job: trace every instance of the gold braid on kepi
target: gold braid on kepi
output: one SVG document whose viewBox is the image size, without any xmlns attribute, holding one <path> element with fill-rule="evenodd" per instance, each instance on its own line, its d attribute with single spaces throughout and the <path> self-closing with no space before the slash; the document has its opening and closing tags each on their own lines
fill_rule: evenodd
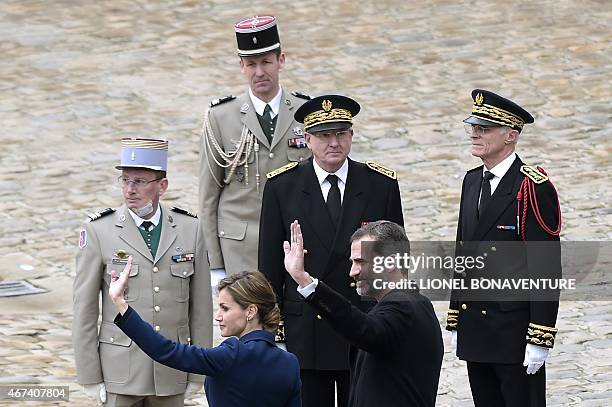
<svg viewBox="0 0 612 407">
<path fill-rule="evenodd" d="M 523 128 L 525 124 L 533 123 L 534 119 L 532 115 L 523 108 L 512 101 L 487 90 L 479 89 L 472 90 L 472 98 L 474 102 L 470 116 L 463 121 L 465 123 L 477 126 L 508 126 L 520 132 Z"/>
<path fill-rule="evenodd" d="M 511 113 L 495 107 L 490 105 L 485 105 L 479 106 L 474 103 L 472 110 L 472 115 L 480 115 L 484 116 L 489 120 L 497 123 L 501 125 L 512 127 L 517 127 L 522 129 L 525 123 L 520 117 Z"/>
<path fill-rule="evenodd" d="M 304 130 L 312 134 L 314 133 L 335 130 L 345 130 L 351 128 L 353 123 L 353 117 L 357 115 L 360 110 L 360 105 L 354 100 L 348 97 L 340 95 L 322 95 L 307 101 L 295 112 L 294 117 L 297 122 L 304 124 Z"/>
<path fill-rule="evenodd" d="M 352 116 L 349 110 L 343 109 L 332 109 L 328 112 L 322 110 L 316 111 L 308 115 L 304 119 L 304 127 L 307 128 L 311 127 L 316 124 L 320 124 L 341 121 L 345 121 L 352 124 Z"/>
<path fill-rule="evenodd" d="M 532 323 L 531 322 L 528 326 L 526 338 L 527 343 L 544 347 L 548 348 L 552 348 L 554 344 L 555 337 L 558 331 L 558 328 L 549 327 Z"/>
</svg>

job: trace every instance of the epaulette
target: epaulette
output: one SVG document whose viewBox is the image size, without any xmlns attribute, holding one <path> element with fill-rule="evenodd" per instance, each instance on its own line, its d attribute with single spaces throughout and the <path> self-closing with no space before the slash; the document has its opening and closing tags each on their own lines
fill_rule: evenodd
<svg viewBox="0 0 612 407">
<path fill-rule="evenodd" d="M 194 217 L 192 218 L 197 218 L 197 214 L 190 212 L 181 208 L 175 207 L 171 207 L 170 210 L 174 212 L 189 216 Z"/>
<path fill-rule="evenodd" d="M 366 163 L 367 167 L 388 177 L 395 180 L 397 179 L 397 175 L 396 171 L 392 170 L 377 163 L 373 161 L 366 161 Z"/>
<path fill-rule="evenodd" d="M 536 184 L 540 184 L 545 182 L 550 178 L 541 171 L 539 167 L 535 167 L 527 165 L 522 165 L 520 171 L 524 174 Z"/>
<path fill-rule="evenodd" d="M 296 167 L 299 164 L 296 162 L 291 162 L 287 164 L 268 173 L 266 175 L 267 178 L 270 179 L 276 176 L 292 169 Z"/>
<path fill-rule="evenodd" d="M 306 94 L 301 93 L 301 92 L 294 91 L 290 93 L 293 95 L 293 96 L 307 100 L 310 100 L 311 98 L 311 96 Z"/>
<path fill-rule="evenodd" d="M 211 101 L 208 107 L 213 107 L 224 103 L 232 100 L 236 98 L 236 97 L 232 95 L 230 95 Z"/>
<path fill-rule="evenodd" d="M 90 221 L 94 221 L 99 219 L 110 214 L 115 212 L 115 209 L 109 208 L 107 208 L 99 212 L 93 213 L 88 215 L 88 217 Z"/>
</svg>

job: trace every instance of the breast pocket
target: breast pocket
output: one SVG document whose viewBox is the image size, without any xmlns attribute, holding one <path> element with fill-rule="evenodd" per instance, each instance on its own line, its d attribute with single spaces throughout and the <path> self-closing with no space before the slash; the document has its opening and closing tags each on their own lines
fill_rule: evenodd
<svg viewBox="0 0 612 407">
<path fill-rule="evenodd" d="M 139 268 L 138 264 L 133 263 L 130 271 L 128 283 L 128 287 L 125 292 L 124 295 L 126 302 L 132 302 L 138 299 L 139 295 L 139 289 L 137 286 L 136 280 L 139 273 Z M 114 264 L 110 262 L 106 264 L 105 282 L 108 288 L 110 284 L 111 278 L 111 272 L 114 270 L 119 274 L 125 266 L 121 264 Z"/>
<path fill-rule="evenodd" d="M 187 263 L 173 264 L 170 266 L 170 270 L 172 277 L 175 282 L 174 286 L 176 293 L 176 301 L 181 302 L 186 302 L 189 298 L 189 290 L 190 278 L 194 273 L 194 268 L 192 262 L 185 262 Z"/>
</svg>

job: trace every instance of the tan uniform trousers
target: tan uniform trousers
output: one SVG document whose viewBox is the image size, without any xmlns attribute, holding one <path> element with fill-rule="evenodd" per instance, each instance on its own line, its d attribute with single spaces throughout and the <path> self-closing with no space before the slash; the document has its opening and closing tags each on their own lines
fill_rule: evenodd
<svg viewBox="0 0 612 407">
<path fill-rule="evenodd" d="M 184 407 L 184 393 L 168 396 L 158 396 L 152 395 L 146 396 L 130 395 L 126 395 L 111 393 L 107 393 L 107 402 L 103 405 L 106 407 Z"/>
</svg>

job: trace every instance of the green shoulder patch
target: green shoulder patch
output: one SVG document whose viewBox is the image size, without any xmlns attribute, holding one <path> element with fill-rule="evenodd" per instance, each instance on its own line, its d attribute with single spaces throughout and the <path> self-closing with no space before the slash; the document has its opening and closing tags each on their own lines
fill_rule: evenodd
<svg viewBox="0 0 612 407">
<path fill-rule="evenodd" d="M 296 167 L 299 164 L 296 162 L 291 162 L 287 164 L 268 173 L 266 175 L 267 178 L 270 179 L 274 177 L 290 170 Z"/>
<path fill-rule="evenodd" d="M 229 95 L 218 99 L 216 99 L 210 102 L 209 106 L 212 107 L 219 105 L 232 100 L 236 98 L 236 97 L 232 95 Z"/>
<path fill-rule="evenodd" d="M 367 167 L 388 177 L 395 180 L 397 179 L 397 175 L 396 171 L 392 170 L 373 161 L 366 161 L 366 165 Z"/>
<path fill-rule="evenodd" d="M 533 181 L 534 183 L 539 184 L 546 182 L 549 178 L 544 174 L 537 168 L 532 166 L 527 165 L 523 165 L 522 167 L 521 165 L 520 171 Z"/>
<path fill-rule="evenodd" d="M 115 209 L 109 208 L 107 208 L 99 212 L 93 213 L 88 215 L 88 217 L 90 221 L 94 221 L 99 219 L 110 214 L 115 212 Z"/>
<path fill-rule="evenodd" d="M 176 213 L 177 213 L 193 217 L 193 218 L 197 218 L 198 217 L 197 214 L 193 213 L 181 208 L 175 207 L 171 207 L 170 210 Z"/>
<path fill-rule="evenodd" d="M 311 98 L 311 96 L 300 92 L 294 91 L 290 93 L 293 95 L 293 96 L 307 100 L 310 100 Z"/>
</svg>

